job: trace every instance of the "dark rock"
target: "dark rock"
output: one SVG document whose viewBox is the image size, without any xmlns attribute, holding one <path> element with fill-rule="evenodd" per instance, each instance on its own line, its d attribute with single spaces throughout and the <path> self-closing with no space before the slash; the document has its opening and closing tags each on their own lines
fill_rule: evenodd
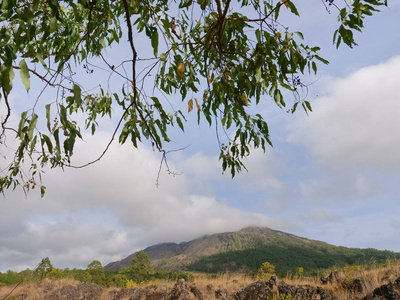
<svg viewBox="0 0 400 300">
<path fill-rule="evenodd" d="M 42 300 L 53 300 L 70 299 L 91 300 L 96 299 L 100 299 L 103 289 L 99 286 L 94 284 L 88 283 L 82 283 L 76 286 L 70 285 L 64 286 L 49 293 L 44 296 Z"/>
<path fill-rule="evenodd" d="M 123 288 L 125 289 L 116 290 L 112 290 L 109 292 L 109 296 L 111 300 L 118 300 L 125 299 L 134 292 L 134 289 L 132 288 Z"/>
<path fill-rule="evenodd" d="M 153 285 L 143 288 L 136 288 L 130 298 L 130 300 L 162 300 L 167 299 L 168 294 L 166 291 L 160 290 L 158 286 Z"/>
<path fill-rule="evenodd" d="M 364 300 L 384 300 L 382 299 L 389 300 L 400 300 L 400 277 L 394 281 L 376 288 L 371 295 L 367 295 L 367 296 L 362 299 Z"/>
<path fill-rule="evenodd" d="M 190 287 L 190 291 L 192 292 L 196 299 L 200 300 L 204 300 L 203 294 L 201 292 L 195 285 L 191 285 Z"/>
<path fill-rule="evenodd" d="M 275 276 L 272 276 L 270 280 L 266 283 L 259 281 L 248 286 L 242 290 L 233 294 L 232 297 L 236 300 L 254 300 L 272 298 L 277 298 L 282 297 L 283 300 L 286 295 L 287 296 L 294 300 L 334 300 L 335 298 L 331 293 L 320 287 L 315 288 L 310 286 L 294 286 L 287 284 L 283 281 L 279 281 Z"/>
<path fill-rule="evenodd" d="M 258 281 L 256 282 L 251 284 L 240 291 L 237 292 L 233 294 L 233 299 L 238 300 L 251 300 L 266 299 L 273 296 L 273 294 L 268 285 L 262 281 Z"/>
<path fill-rule="evenodd" d="M 228 295 L 227 293 L 219 289 L 215 290 L 215 298 L 223 300 L 227 299 Z"/>
<path fill-rule="evenodd" d="M 184 279 L 179 279 L 177 283 L 176 283 L 166 299 L 169 300 L 190 300 L 190 296 L 188 290 L 187 285 Z"/>
</svg>

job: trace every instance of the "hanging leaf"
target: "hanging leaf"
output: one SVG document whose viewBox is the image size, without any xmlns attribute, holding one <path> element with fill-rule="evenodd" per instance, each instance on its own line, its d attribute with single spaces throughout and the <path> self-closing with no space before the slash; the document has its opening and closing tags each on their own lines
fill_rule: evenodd
<svg viewBox="0 0 400 300">
<path fill-rule="evenodd" d="M 191 112 L 193 108 L 193 101 L 191 98 L 188 102 L 188 112 Z"/>
<path fill-rule="evenodd" d="M 22 59 L 19 63 L 20 68 L 21 68 L 20 72 L 20 76 L 23 83 L 27 91 L 29 91 L 30 87 L 30 77 L 28 68 L 26 63 L 24 59 Z"/>
<path fill-rule="evenodd" d="M 245 93 L 243 91 L 242 97 L 246 104 L 247 107 L 249 105 L 247 97 Z"/>
<path fill-rule="evenodd" d="M 178 67 L 178 72 L 182 78 L 183 76 L 184 78 L 185 66 L 183 62 L 182 62 Z"/>
<path fill-rule="evenodd" d="M 198 103 L 197 97 L 196 99 L 195 97 L 195 102 L 198 110 L 201 111 L 201 107 L 200 106 Z"/>
</svg>

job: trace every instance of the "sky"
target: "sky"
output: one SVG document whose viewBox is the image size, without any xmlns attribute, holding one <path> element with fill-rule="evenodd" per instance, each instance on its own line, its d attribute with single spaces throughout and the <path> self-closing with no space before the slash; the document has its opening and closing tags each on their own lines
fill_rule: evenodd
<svg viewBox="0 0 400 300">
<path fill-rule="evenodd" d="M 318 76 L 310 80 L 308 91 L 313 110 L 308 116 L 302 110 L 292 114 L 271 105 L 260 106 L 260 112 L 268 122 L 273 146 L 264 152 L 256 150 L 244 161 L 248 170 L 232 179 L 229 173 L 223 174 L 218 158 L 219 150 L 214 129 L 204 123 L 199 126 L 195 123 L 195 116 L 188 118 L 190 123 L 184 134 L 174 135 L 169 150 L 191 145 L 186 150 L 169 153 L 168 159 L 171 169 L 182 174 L 178 176 L 167 175 L 164 168 L 160 174 L 159 187 L 155 185 L 161 159 L 160 154 L 144 143 L 137 150 L 128 144 L 113 143 L 109 151 L 99 162 L 84 169 L 46 170 L 43 181 L 47 188 L 44 199 L 35 190 L 26 197 L 21 190 L 7 191 L 0 198 L 0 271 L 32 269 L 45 257 L 49 257 L 54 267 L 84 268 L 94 260 L 99 260 L 103 265 L 123 258 L 136 251 L 158 243 L 188 241 L 206 234 L 233 231 L 249 226 L 263 226 L 336 245 L 349 247 L 385 249 L 400 252 L 400 119 L 397 114 L 400 110 L 400 2 L 389 0 L 389 7 L 365 22 L 363 34 L 356 34 L 357 47 L 351 49 L 342 46 L 338 51 L 332 44 L 335 13 L 327 14 L 321 1 L 315 2 L 322 7 L 309 7 L 300 12 L 301 18 L 287 20 L 289 24 L 298 27 L 305 35 L 306 40 L 322 47 L 322 56 L 330 61 L 330 66 L 321 66 Z M 77 162 L 90 161 L 102 152 L 111 135 L 106 126 L 93 137 L 87 137 L 75 149 Z M 18 91 L 14 96 L 15 101 L 33 101 Z"/>
</svg>

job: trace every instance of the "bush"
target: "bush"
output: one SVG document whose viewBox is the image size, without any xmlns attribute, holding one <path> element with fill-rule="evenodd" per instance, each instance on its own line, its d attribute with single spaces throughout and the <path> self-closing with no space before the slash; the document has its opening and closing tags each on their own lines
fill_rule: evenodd
<svg viewBox="0 0 400 300">
<path fill-rule="evenodd" d="M 258 272 L 259 278 L 263 281 L 267 281 L 269 280 L 271 276 L 275 274 L 275 266 L 274 266 L 268 262 L 264 262 L 260 268 L 259 267 Z"/>
</svg>

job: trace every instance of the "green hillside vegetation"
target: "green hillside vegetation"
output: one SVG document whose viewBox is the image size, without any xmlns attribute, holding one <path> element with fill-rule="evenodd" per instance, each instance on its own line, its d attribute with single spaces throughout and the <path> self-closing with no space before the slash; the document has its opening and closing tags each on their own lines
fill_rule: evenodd
<svg viewBox="0 0 400 300">
<path fill-rule="evenodd" d="M 143 250 L 149 257 L 155 270 L 183 271 L 213 273 L 236 272 L 251 274 L 255 274 L 260 266 L 267 261 L 274 265 L 278 275 L 285 276 L 288 272 L 296 273 L 298 268 L 303 268 L 305 273 L 311 275 L 315 274 L 321 269 L 330 268 L 334 266 L 339 267 L 356 264 L 361 265 L 373 263 L 382 264 L 388 259 L 400 258 L 400 254 L 389 251 L 382 251 L 374 249 L 362 249 L 341 247 L 318 241 L 308 239 L 291 234 L 266 228 L 254 227 L 249 227 L 235 232 L 219 233 L 205 236 L 188 242 L 177 243 L 164 243 L 149 247 Z M 105 266 L 105 270 L 114 271 L 122 267 L 129 266 L 130 262 L 136 255 L 133 254 L 118 262 L 114 262 Z"/>
<path fill-rule="evenodd" d="M 357 249 L 341 247 L 336 247 L 328 245 L 324 247 L 317 247 L 313 245 L 307 246 L 288 246 L 271 245 L 269 246 L 262 246 L 252 249 L 241 250 L 224 252 L 201 258 L 195 262 L 187 266 L 187 270 L 195 272 L 217 273 L 224 272 L 235 272 L 254 273 L 266 260 L 276 267 L 276 273 L 282 277 L 289 273 L 296 273 L 299 267 L 305 269 L 305 274 L 312 275 L 317 274 L 319 270 L 334 267 L 343 267 L 347 265 L 367 265 L 371 263 L 375 263 L 379 264 L 383 263 L 389 258 L 400 258 L 400 254 L 389 251 L 381 251 L 374 249 Z"/>
</svg>

